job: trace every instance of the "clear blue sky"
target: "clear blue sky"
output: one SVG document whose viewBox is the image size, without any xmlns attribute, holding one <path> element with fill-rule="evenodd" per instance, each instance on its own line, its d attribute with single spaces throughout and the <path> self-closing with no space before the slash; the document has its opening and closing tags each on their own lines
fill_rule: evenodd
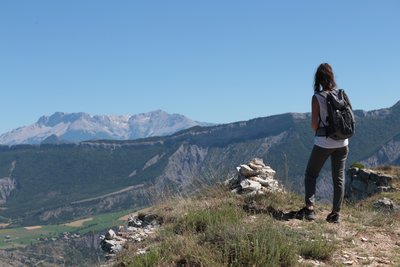
<svg viewBox="0 0 400 267">
<path fill-rule="evenodd" d="M 392 106 L 400 99 L 400 1 L 372 1 L 364 0 L 344 1 L 296 0 L 290 1 L 182 0 L 136 1 L 68 0 L 60 1 L 2 0 L 0 4 L 0 88 L 1 92 L 0 119 L 0 133 L 35 122 L 41 115 L 49 115 L 57 111 L 70 112 L 86 112 L 90 114 L 135 114 L 160 109 L 173 113 L 179 113 L 199 121 L 224 123 L 289 112 L 309 112 L 313 78 L 316 67 L 323 61 L 333 65 L 339 87 L 346 88 L 356 109 L 370 110 Z"/>
</svg>

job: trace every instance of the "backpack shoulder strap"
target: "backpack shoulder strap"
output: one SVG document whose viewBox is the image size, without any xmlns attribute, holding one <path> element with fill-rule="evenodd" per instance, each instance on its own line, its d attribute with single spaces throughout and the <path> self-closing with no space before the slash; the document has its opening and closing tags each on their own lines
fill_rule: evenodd
<svg viewBox="0 0 400 267">
<path fill-rule="evenodd" d="M 352 110 L 352 105 L 349 98 L 348 97 L 344 89 L 339 89 L 342 91 L 343 97 L 346 102 L 350 107 Z"/>
<path fill-rule="evenodd" d="M 321 117 L 321 111 L 319 111 L 318 116 L 318 127 L 316 131 L 315 132 L 315 136 L 323 136 L 327 137 L 327 126 L 324 121 Z M 324 91 L 320 91 L 322 92 L 317 92 L 314 94 L 317 99 L 319 106 L 321 104 L 320 100 L 318 100 L 318 98 L 322 98 L 326 99 L 327 97 L 327 93 Z"/>
</svg>

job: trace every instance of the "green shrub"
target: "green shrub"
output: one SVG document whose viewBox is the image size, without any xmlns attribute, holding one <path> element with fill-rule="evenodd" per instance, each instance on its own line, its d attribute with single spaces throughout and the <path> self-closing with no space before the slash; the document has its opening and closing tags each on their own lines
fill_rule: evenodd
<svg viewBox="0 0 400 267">
<path fill-rule="evenodd" d="M 223 228 L 226 225 L 233 224 L 237 224 L 243 218 L 245 214 L 242 210 L 235 206 L 228 203 L 224 203 L 220 205 L 222 206 L 212 209 L 202 209 L 189 211 L 187 214 L 177 220 L 174 228 L 174 232 L 180 234 L 184 232 L 189 231 L 195 233 L 202 233 L 209 229 Z"/>
<path fill-rule="evenodd" d="M 261 225 L 251 231 L 248 229 L 244 228 L 236 232 L 234 237 L 232 239 L 232 233 L 228 233 L 227 232 L 223 251 L 222 249 L 222 260 L 223 266 L 294 266 L 296 263 L 296 248 L 294 243 L 290 239 L 286 237 L 282 230 L 267 224 Z"/>
<path fill-rule="evenodd" d="M 157 265 L 160 260 L 160 255 L 158 251 L 151 251 L 141 255 L 139 255 L 131 259 L 127 260 L 122 260 L 119 264 L 118 266 L 135 267 L 146 267 L 157 266 Z"/>
<path fill-rule="evenodd" d="M 325 261 L 330 260 L 334 251 L 335 251 L 335 246 L 333 243 L 326 240 L 320 239 L 316 239 L 318 240 L 306 240 L 301 242 L 300 247 L 300 254 L 303 258 L 310 259 Z"/>
<path fill-rule="evenodd" d="M 365 167 L 365 165 L 359 162 L 354 162 L 356 163 L 350 164 L 352 165 L 349 167 L 354 168 L 364 169 Z"/>
</svg>

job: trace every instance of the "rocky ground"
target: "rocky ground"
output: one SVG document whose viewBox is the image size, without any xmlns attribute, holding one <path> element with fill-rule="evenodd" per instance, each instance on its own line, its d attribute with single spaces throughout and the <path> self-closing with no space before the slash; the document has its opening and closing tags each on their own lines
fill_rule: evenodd
<svg viewBox="0 0 400 267">
<path fill-rule="evenodd" d="M 293 230 L 312 242 L 313 237 L 320 236 L 335 248 L 327 258 L 321 259 L 317 257 L 305 257 L 300 254 L 295 265 L 304 266 L 400 266 L 400 211 L 398 203 L 400 196 L 398 172 L 392 175 L 395 182 L 390 184 L 391 188 L 390 192 L 379 192 L 367 198 L 351 203 L 345 203 L 341 215 L 339 224 L 327 223 L 325 219 L 330 210 L 329 205 L 319 205 L 316 209 L 316 220 L 311 222 L 299 219 L 294 208 L 302 208 L 301 198 L 285 191 L 274 178 L 274 171 L 256 159 L 238 167 L 238 176 L 226 182 L 227 190 L 239 195 L 239 198 L 232 198 L 236 205 L 247 212 L 242 227 L 250 227 L 270 216 L 277 220 L 272 220 L 273 224 L 282 229 L 289 229 Z M 127 226 L 123 226 L 117 232 L 109 231 L 102 239 L 102 245 L 111 260 L 101 266 L 133 266 L 118 262 L 118 256 L 121 252 L 125 255 L 119 258 L 128 259 L 137 255 L 143 255 L 150 251 L 137 244 L 149 238 L 159 243 L 158 232 L 164 228 L 164 218 L 173 221 L 180 216 L 186 216 L 190 209 L 207 207 L 213 209 L 221 204 L 217 204 L 220 199 L 214 195 L 209 199 L 205 198 L 200 201 L 192 199 L 184 199 L 160 204 L 141 212 L 133 214 L 129 218 Z M 224 195 L 222 198 L 231 197 L 233 195 Z M 149 242 L 144 246 L 149 248 Z M 162 264 L 157 266 L 166 266 Z"/>
<path fill-rule="evenodd" d="M 378 226 L 361 224 L 351 213 L 351 211 L 345 209 L 342 213 L 341 223 L 337 224 L 330 224 L 325 222 L 325 217 L 330 211 L 322 208 L 317 214 L 317 221 L 311 222 L 296 220 L 282 221 L 282 223 L 292 228 L 302 229 L 306 232 L 311 231 L 316 227 L 323 227 L 325 232 L 325 237 L 334 242 L 338 242 L 338 248 L 329 263 L 316 260 L 308 260 L 300 258 L 298 262 L 315 266 L 399 266 L 400 244 L 400 231 L 399 224 L 396 222 L 396 228 L 391 227 L 395 225 L 390 225 Z"/>
</svg>

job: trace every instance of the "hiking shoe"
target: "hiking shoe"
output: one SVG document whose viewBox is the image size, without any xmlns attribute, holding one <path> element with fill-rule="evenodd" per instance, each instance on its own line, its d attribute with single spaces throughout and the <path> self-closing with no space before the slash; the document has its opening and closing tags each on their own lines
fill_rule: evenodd
<svg viewBox="0 0 400 267">
<path fill-rule="evenodd" d="M 306 207 L 305 207 L 303 208 L 297 212 L 296 217 L 296 218 L 302 220 L 300 219 L 304 219 L 303 218 L 309 221 L 315 220 L 316 219 L 315 215 L 314 210 L 311 210 Z"/>
<path fill-rule="evenodd" d="M 327 222 L 332 223 L 339 223 L 339 213 L 335 212 L 331 212 L 330 215 L 329 213 L 326 219 Z"/>
</svg>

